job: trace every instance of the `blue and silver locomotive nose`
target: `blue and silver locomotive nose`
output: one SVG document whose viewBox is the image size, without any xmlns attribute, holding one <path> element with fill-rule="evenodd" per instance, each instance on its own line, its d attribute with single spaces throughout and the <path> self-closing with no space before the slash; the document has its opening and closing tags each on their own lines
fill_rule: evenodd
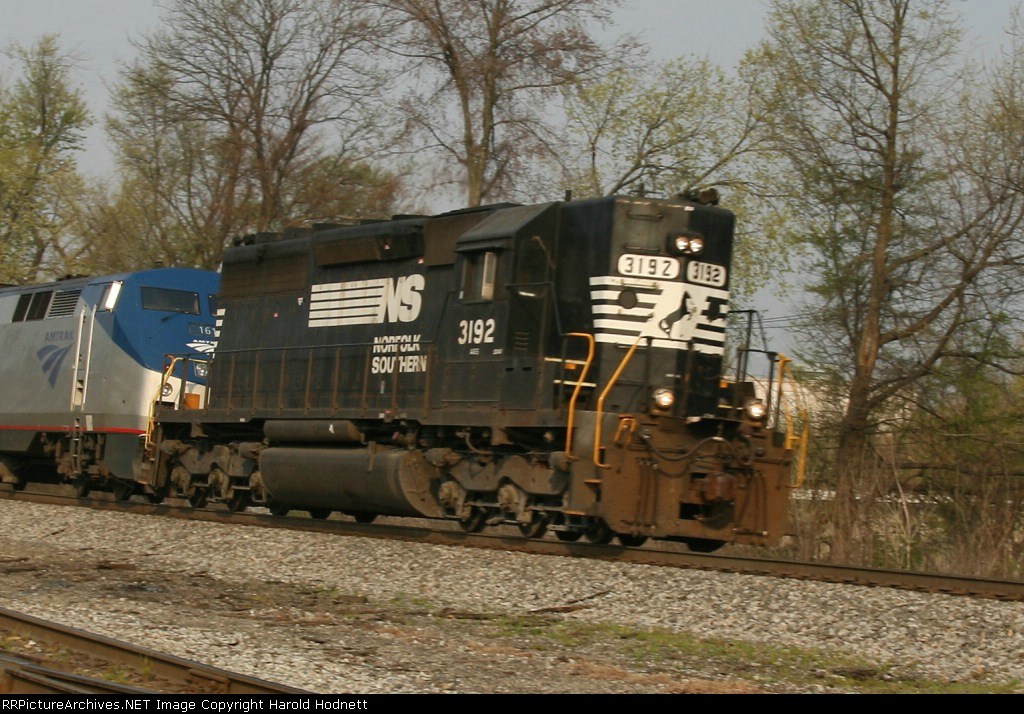
<svg viewBox="0 0 1024 714">
<path fill-rule="evenodd" d="M 217 342 L 212 308 L 219 285 L 219 275 L 209 271 L 168 268 L 90 278 L 77 278 L 46 284 L 0 289 L 0 338 L 6 346 L 0 360 L 0 392 L 5 396 L 0 409 L 0 451 L 35 459 L 51 454 L 73 454 L 73 458 L 58 461 L 59 474 L 68 479 L 117 479 L 128 484 L 134 482 L 133 460 L 137 455 L 140 436 L 148 432 L 155 402 L 188 398 L 198 404 L 205 389 L 205 363 Z M 164 379 L 171 355 L 183 355 L 193 363 L 173 379 Z"/>
</svg>

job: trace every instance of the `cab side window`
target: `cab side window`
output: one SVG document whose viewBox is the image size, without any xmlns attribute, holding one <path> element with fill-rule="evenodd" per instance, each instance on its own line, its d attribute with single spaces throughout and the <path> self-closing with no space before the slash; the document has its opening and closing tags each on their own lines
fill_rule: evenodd
<svg viewBox="0 0 1024 714">
<path fill-rule="evenodd" d="M 524 240 L 517 250 L 517 256 L 514 282 L 516 294 L 525 297 L 539 297 L 543 296 L 548 276 L 549 258 L 544 245 L 538 237 L 530 240 Z"/>
<path fill-rule="evenodd" d="M 460 293 L 460 299 L 465 302 L 494 300 L 498 296 L 496 283 L 498 264 L 498 253 L 494 251 L 480 251 L 465 254 L 463 265 L 462 283 Z"/>
<path fill-rule="evenodd" d="M 54 292 L 51 291 L 24 294 L 20 296 L 16 307 L 12 322 L 31 321 L 44 319 Z"/>
</svg>

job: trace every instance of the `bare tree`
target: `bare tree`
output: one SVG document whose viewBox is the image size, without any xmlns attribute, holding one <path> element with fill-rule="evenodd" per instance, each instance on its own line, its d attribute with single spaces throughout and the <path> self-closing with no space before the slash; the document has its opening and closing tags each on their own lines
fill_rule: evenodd
<svg viewBox="0 0 1024 714">
<path fill-rule="evenodd" d="M 125 75 L 114 96 L 115 113 L 106 124 L 112 138 L 121 177 L 116 192 L 96 196 L 87 224 L 91 263 L 95 270 L 124 270 L 160 264 L 217 268 L 228 239 L 260 225 L 262 211 L 267 206 L 260 184 L 251 169 L 252 155 L 243 144 L 225 135 L 218 124 L 182 116 L 165 99 L 170 90 L 152 91 L 160 81 L 155 72 L 137 69 Z M 308 140 L 302 160 L 292 162 L 281 176 L 277 191 L 286 197 L 285 210 L 274 225 L 280 227 L 309 220 L 330 221 L 387 214 L 398 187 L 396 177 L 368 166 L 359 155 L 353 156 L 324 142 Z"/>
<path fill-rule="evenodd" d="M 21 75 L 7 92 L 0 88 L 0 281 L 22 282 L 60 275 L 74 270 L 82 248 L 74 227 L 84 184 L 76 169 L 75 153 L 81 149 L 84 129 L 89 125 L 89 114 L 80 92 L 72 88 L 73 58 L 60 52 L 56 35 L 45 35 L 29 49 L 15 46 L 7 53 L 20 64 Z"/>
<path fill-rule="evenodd" d="M 113 143 L 120 181 L 114 193 L 100 192 L 94 199 L 86 229 L 92 246 L 90 260 L 96 271 L 117 271 L 151 267 L 155 264 L 217 268 L 226 240 L 255 221 L 255 186 L 245 178 L 244 153 L 238 143 L 226 141 L 217 132 L 217 127 L 200 120 L 181 116 L 165 98 L 172 88 L 165 86 L 155 92 L 154 85 L 171 83 L 168 75 L 155 69 L 137 67 L 125 73 L 113 96 L 113 114 L 107 118 L 107 132 Z"/>
<path fill-rule="evenodd" d="M 548 157 L 558 152 L 550 126 L 555 115 L 550 104 L 558 101 L 560 88 L 594 75 L 607 61 L 607 54 L 589 33 L 590 26 L 606 24 L 618 0 L 394 0 L 382 4 L 398 26 L 385 40 L 386 47 L 409 62 L 410 91 L 402 106 L 414 131 L 445 158 L 447 167 L 457 167 L 470 206 L 508 195 L 521 183 L 521 175 L 531 158 Z"/>
<path fill-rule="evenodd" d="M 139 59 L 124 72 L 118 96 L 118 113 L 110 124 L 131 189 L 148 186 L 147 200 L 160 202 L 148 230 L 160 233 L 176 225 L 196 237 L 209 234 L 212 245 L 196 249 L 190 259 L 208 265 L 219 259 L 221 245 L 230 232 L 272 230 L 312 219 L 334 219 L 338 211 L 362 213 L 353 200 L 368 195 L 356 181 L 367 180 L 366 188 L 378 198 L 379 188 L 393 180 L 366 169 L 362 162 L 371 154 L 381 124 L 372 113 L 381 79 L 374 70 L 366 39 L 374 32 L 374 19 L 364 3 L 347 0 L 169 0 L 164 18 L 165 28 L 137 43 Z M 332 181 L 338 185 L 333 193 L 312 184 Z M 381 209 L 379 202 L 367 210 Z"/>
<path fill-rule="evenodd" d="M 987 309 L 1014 274 L 1019 250 L 1021 156 L 1000 155 L 997 149 L 1011 134 L 996 125 L 974 122 L 959 101 L 956 56 L 959 28 L 945 1 L 891 0 L 775 0 L 769 24 L 769 41 L 749 60 L 761 69 L 764 115 L 771 118 L 771 137 L 801 210 L 793 232 L 809 248 L 808 289 L 816 297 L 814 326 L 804 343 L 803 356 L 833 376 L 845 408 L 838 430 L 833 556 L 839 560 L 849 559 L 856 532 L 856 489 L 862 471 L 880 462 L 872 450 L 872 435 L 912 399 L 913 385 L 951 359 L 983 359 L 988 351 L 964 348 L 970 330 L 976 335 L 993 334 L 979 325 L 998 326 L 999 318 Z"/>
</svg>

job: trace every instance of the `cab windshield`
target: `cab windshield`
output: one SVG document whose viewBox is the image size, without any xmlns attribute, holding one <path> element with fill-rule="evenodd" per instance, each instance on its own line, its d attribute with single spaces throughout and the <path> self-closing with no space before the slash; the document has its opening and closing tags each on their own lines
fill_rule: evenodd
<svg viewBox="0 0 1024 714">
<path fill-rule="evenodd" d="M 141 287 L 143 309 L 197 315 L 201 314 L 200 302 L 198 293 L 187 291 L 153 287 Z"/>
</svg>

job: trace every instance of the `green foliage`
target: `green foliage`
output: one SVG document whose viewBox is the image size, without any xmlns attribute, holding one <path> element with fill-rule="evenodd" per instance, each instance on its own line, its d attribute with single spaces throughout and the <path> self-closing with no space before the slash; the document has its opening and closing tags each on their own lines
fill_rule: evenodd
<svg viewBox="0 0 1024 714">
<path fill-rule="evenodd" d="M 740 87 L 709 61 L 682 57 L 659 68 L 655 71 L 621 68 L 596 82 L 573 85 L 567 110 L 571 135 L 582 137 L 576 167 L 570 167 L 570 186 L 579 198 L 642 191 L 654 194 L 682 192 L 711 185 L 724 186 L 739 182 L 735 168 L 722 170 L 746 150 L 743 123 L 736 120 L 743 115 Z"/>
<path fill-rule="evenodd" d="M 746 59 L 754 96 L 788 194 L 802 209 L 785 228 L 804 247 L 810 317 L 797 356 L 815 365 L 832 384 L 845 385 L 842 416 L 836 424 L 834 551 L 842 561 L 858 527 L 856 488 L 866 486 L 863 475 L 888 462 L 885 434 L 919 404 L 914 398 L 931 377 L 955 363 L 992 364 L 992 349 L 1015 328 L 992 307 L 1012 298 L 1020 284 L 1021 222 L 1024 214 L 1019 187 L 1024 184 L 1024 161 L 1006 149 L 1019 143 L 1024 122 L 986 121 L 992 115 L 1022 117 L 1024 113 L 1007 111 L 1018 99 L 965 71 L 957 51 L 961 25 L 946 1 L 900 0 L 776 0 L 772 2 L 767 41 Z"/>
<path fill-rule="evenodd" d="M 80 92 L 72 87 L 72 60 L 60 52 L 56 36 L 46 35 L 30 48 L 13 47 L 7 52 L 18 64 L 21 73 L 11 88 L 0 87 L 0 282 L 23 283 L 46 277 L 55 277 L 74 270 L 83 246 L 75 234 L 84 184 L 76 170 L 75 153 L 81 148 L 84 130 L 91 120 Z"/>
<path fill-rule="evenodd" d="M 789 254 L 779 230 L 786 208 L 771 199 L 773 176 L 763 170 L 767 145 L 759 128 L 764 121 L 749 100 L 750 89 L 745 79 L 730 76 L 709 61 L 684 56 L 656 68 L 623 66 L 595 82 L 574 84 L 567 93 L 568 134 L 571 138 L 572 154 L 565 162 L 565 181 L 576 197 L 622 194 L 658 195 L 684 193 L 714 186 L 724 195 L 724 204 L 738 215 L 739 240 L 730 288 L 741 300 L 786 269 Z"/>
</svg>

